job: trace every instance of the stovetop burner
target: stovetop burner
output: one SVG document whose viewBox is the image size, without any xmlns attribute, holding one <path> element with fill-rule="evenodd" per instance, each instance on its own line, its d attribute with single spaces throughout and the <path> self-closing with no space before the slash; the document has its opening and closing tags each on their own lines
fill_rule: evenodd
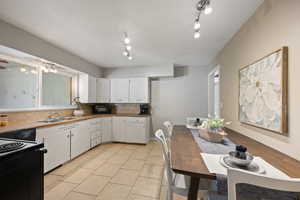
<svg viewBox="0 0 300 200">
<path fill-rule="evenodd" d="M 11 143 L 0 144 L 0 153 L 3 153 L 13 151 L 21 148 L 25 146 L 26 145 L 22 142 L 9 142 Z"/>
</svg>

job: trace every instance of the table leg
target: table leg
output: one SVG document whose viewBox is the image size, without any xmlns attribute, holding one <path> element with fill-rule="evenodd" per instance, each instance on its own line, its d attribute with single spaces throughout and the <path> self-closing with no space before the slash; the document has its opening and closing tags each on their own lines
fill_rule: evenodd
<svg viewBox="0 0 300 200">
<path fill-rule="evenodd" d="M 197 200 L 199 186 L 200 178 L 198 177 L 191 177 L 190 188 L 189 186 L 188 200 Z"/>
</svg>

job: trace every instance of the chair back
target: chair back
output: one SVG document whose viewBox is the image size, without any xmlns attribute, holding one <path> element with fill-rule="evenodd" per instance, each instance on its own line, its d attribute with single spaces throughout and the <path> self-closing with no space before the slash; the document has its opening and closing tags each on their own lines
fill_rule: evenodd
<svg viewBox="0 0 300 200">
<path fill-rule="evenodd" d="M 167 179 L 169 187 L 169 190 L 171 190 L 172 180 L 173 175 L 170 164 L 170 154 L 166 138 L 163 131 L 160 129 L 156 131 L 155 136 L 160 143 L 161 143 L 163 151 L 163 156 L 165 163 L 166 167 L 166 171 Z"/>
<path fill-rule="evenodd" d="M 163 123 L 167 130 L 168 134 L 168 139 L 171 138 L 173 130 L 173 125 L 170 121 L 166 121 Z"/>
<path fill-rule="evenodd" d="M 291 178 L 285 179 L 280 179 L 276 178 L 268 177 L 264 175 L 251 172 L 248 172 L 244 170 L 235 169 L 229 168 L 228 171 L 228 199 L 231 200 L 238 200 L 237 197 L 237 193 L 236 188 L 237 184 L 245 184 L 255 186 L 257 186 L 263 190 L 266 189 L 277 190 L 275 191 L 283 192 L 300 193 L 300 179 L 295 179 Z M 278 199 L 283 199 L 279 197 L 278 197 Z"/>
</svg>

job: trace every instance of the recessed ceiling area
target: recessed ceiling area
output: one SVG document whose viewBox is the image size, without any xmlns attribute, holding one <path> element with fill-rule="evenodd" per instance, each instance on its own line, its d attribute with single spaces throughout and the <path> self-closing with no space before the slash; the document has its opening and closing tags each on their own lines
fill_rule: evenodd
<svg viewBox="0 0 300 200">
<path fill-rule="evenodd" d="M 31 0 L 22 1 L 18 0 L 0 0 L 0 18 L 5 21 L 14 25 L 57 46 L 101 67 L 118 67 L 151 66 L 169 63 L 186 66 L 206 66 L 212 62 L 217 54 L 254 12 L 264 0 L 211 0 L 213 11 L 210 15 L 201 16 L 201 37 L 197 41 L 193 37 L 194 32 L 193 25 L 196 14 L 196 0 L 153 0 L 149 1 L 133 0 L 128 1 L 120 0 L 77 0 L 53 0 L 49 1 Z M 121 54 L 124 50 L 123 35 L 126 30 L 131 39 L 133 60 L 129 60 Z"/>
</svg>

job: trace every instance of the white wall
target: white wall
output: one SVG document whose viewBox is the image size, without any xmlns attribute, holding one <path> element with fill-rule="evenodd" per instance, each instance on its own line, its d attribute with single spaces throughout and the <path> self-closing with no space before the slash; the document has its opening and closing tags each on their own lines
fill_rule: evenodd
<svg viewBox="0 0 300 200">
<path fill-rule="evenodd" d="M 88 62 L 81 58 L 68 52 L 56 47 L 49 43 L 37 37 L 1 20 L 0 21 L 0 45 L 6 46 L 32 55 L 38 57 L 69 67 L 77 70 L 83 72 L 88 73 L 95 76 L 100 77 L 102 76 L 102 70 L 97 66 Z"/>
<path fill-rule="evenodd" d="M 175 68 L 175 72 L 177 76 L 173 78 L 162 78 L 158 80 L 154 80 L 151 85 L 152 99 L 151 106 L 152 104 L 153 126 L 154 131 L 162 127 L 162 123 L 167 120 L 169 120 L 175 124 L 179 124 L 184 125 L 187 117 L 206 117 L 208 112 L 208 79 L 209 67 L 184 67 L 180 69 L 180 73 L 178 75 L 176 72 L 179 70 Z"/>
<path fill-rule="evenodd" d="M 222 116 L 229 121 L 234 121 L 229 127 L 273 148 L 300 160 L 299 142 L 300 140 L 299 125 L 300 103 L 300 96 L 299 89 L 300 81 L 299 77 L 300 73 L 300 28 L 299 24 L 300 14 L 300 0 L 265 0 L 261 7 L 257 11 L 226 46 L 219 54 L 217 60 L 221 67 L 221 100 L 223 104 Z M 245 125 L 241 124 L 238 119 L 238 93 L 239 83 L 238 74 L 241 67 L 246 66 L 276 50 L 284 46 L 288 46 L 289 50 L 289 87 L 288 105 L 289 109 L 289 135 L 282 135 Z"/>
<path fill-rule="evenodd" d="M 186 117 L 207 116 L 208 82 L 208 74 L 211 69 L 208 67 L 175 67 L 174 70 L 175 77 L 162 78 L 151 80 L 151 95 L 152 117 L 152 126 L 154 131 L 162 127 L 162 125 L 165 120 L 169 120 L 176 124 L 185 124 Z M 145 72 L 150 72 L 148 68 L 141 68 L 134 73 L 131 67 L 118 69 L 108 70 L 109 72 L 105 78 L 147 77 Z"/>
<path fill-rule="evenodd" d="M 110 78 L 114 78 L 133 77 L 173 77 L 174 75 L 174 65 L 172 64 L 166 64 L 166 65 L 147 67 L 140 67 L 120 68 L 108 68 L 103 70 L 103 73 L 104 77 Z"/>
</svg>

